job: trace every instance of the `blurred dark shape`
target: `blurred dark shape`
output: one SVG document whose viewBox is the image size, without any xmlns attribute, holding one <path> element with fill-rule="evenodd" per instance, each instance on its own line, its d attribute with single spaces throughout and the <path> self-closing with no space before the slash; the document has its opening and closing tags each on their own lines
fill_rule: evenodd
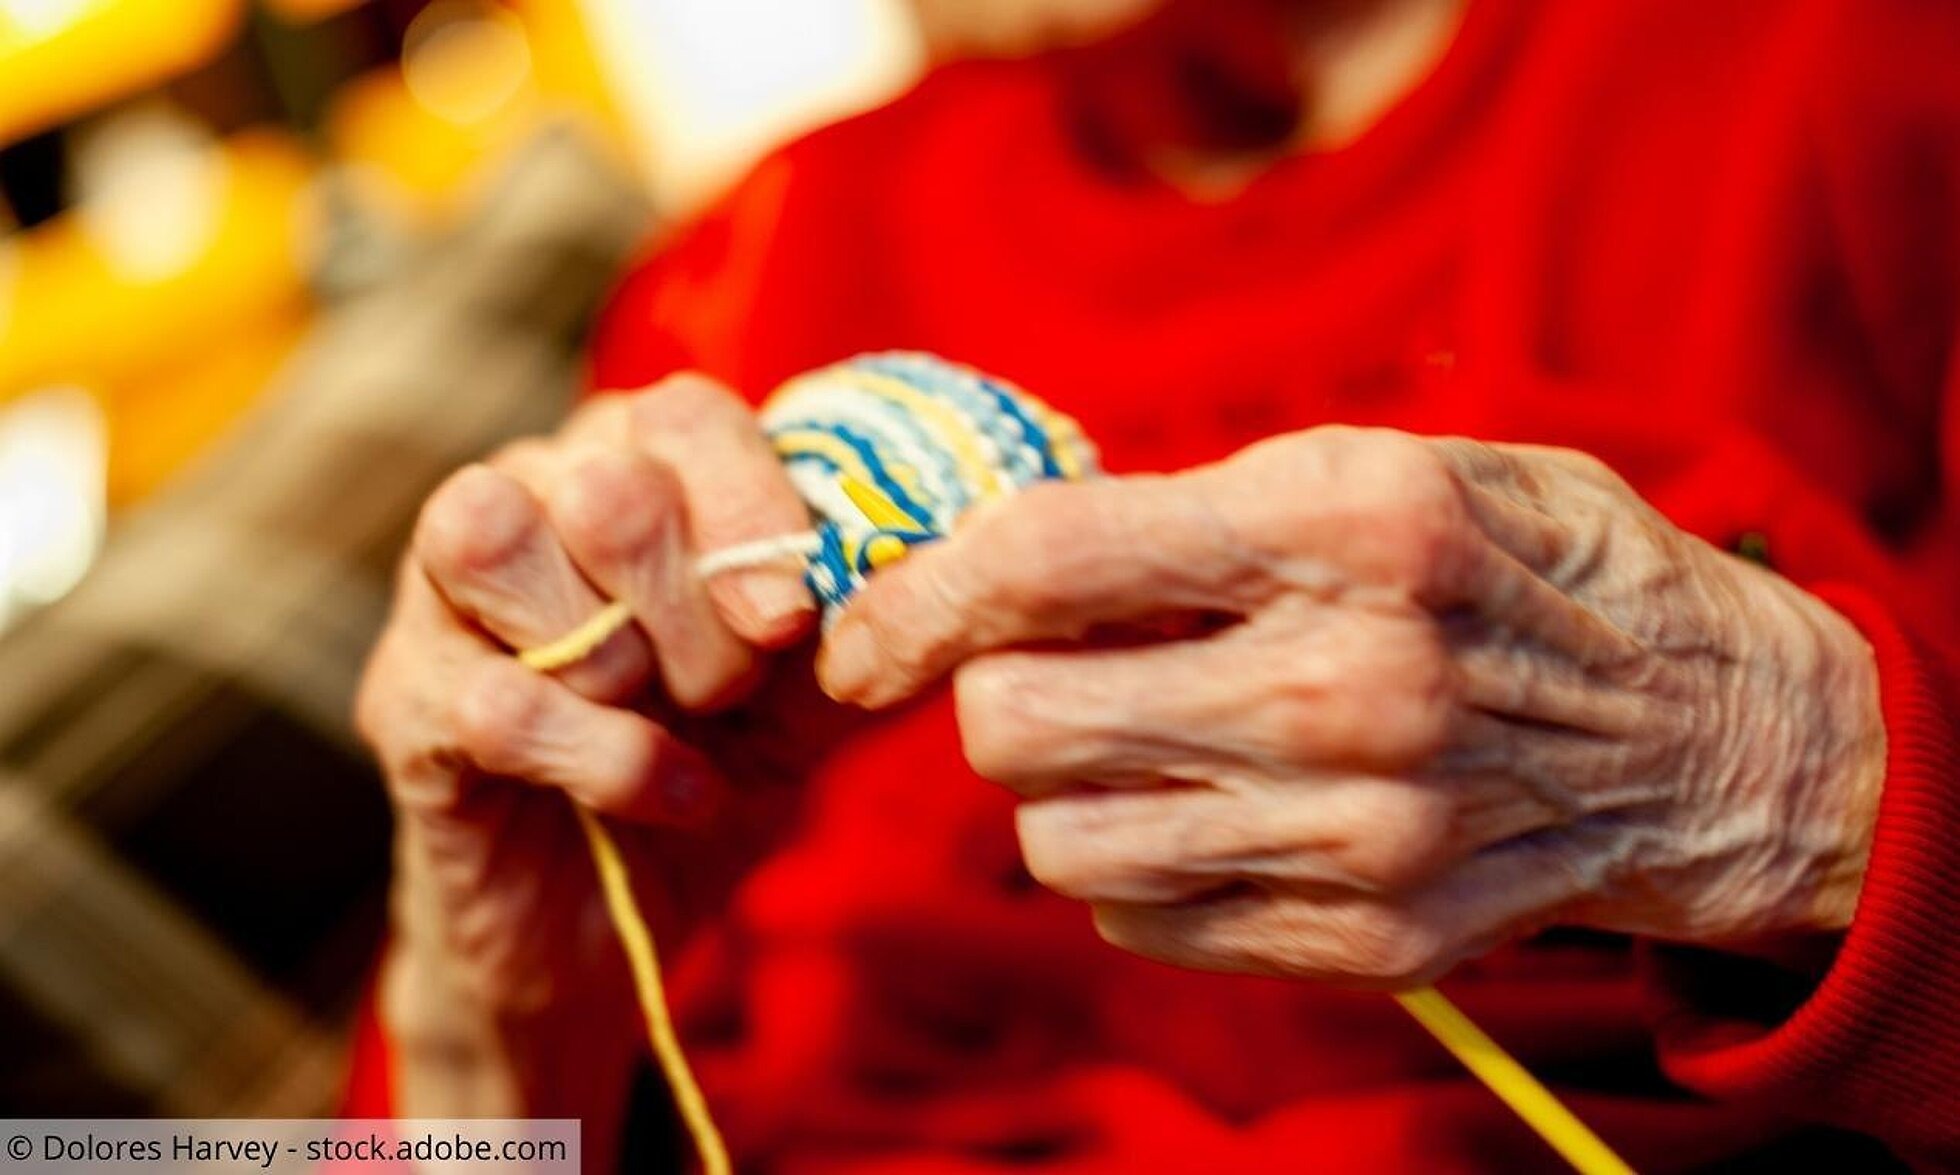
<svg viewBox="0 0 1960 1175">
<path fill-rule="evenodd" d="M 55 216 L 64 205 L 63 176 L 65 168 L 65 137 L 60 130 L 50 130 L 0 147 L 0 201 L 11 208 L 20 227 L 33 227 Z"/>
<path fill-rule="evenodd" d="M 557 128 L 529 143 L 474 217 L 428 248 L 393 252 L 390 271 L 368 281 L 321 284 L 359 290 L 323 315 L 279 380 L 220 450 L 134 514 L 114 533 L 95 573 L 71 595 L 0 639 L 0 1031 L 9 1064 L 0 1067 L 0 1115 L 150 1113 L 198 1116 L 305 1116 L 332 1111 L 341 1088 L 344 1027 L 365 982 L 383 925 L 389 830 L 380 786 L 349 728 L 347 702 L 386 605 L 394 562 L 421 500 L 451 468 L 560 416 L 579 376 L 578 348 L 589 313 L 648 220 L 638 186 L 574 133 Z"/>
<path fill-rule="evenodd" d="M 386 4 L 361 6 L 303 24 L 292 23 L 265 9 L 256 7 L 248 14 L 245 35 L 233 44 L 226 57 L 176 84 L 181 94 L 200 86 L 217 87 L 246 75 L 260 82 L 276 101 L 276 113 L 283 122 L 305 131 L 317 130 L 337 88 L 366 70 L 395 59 L 412 12 Z M 241 108 L 238 102 L 210 102 L 202 105 L 210 111 L 235 111 Z"/>
</svg>

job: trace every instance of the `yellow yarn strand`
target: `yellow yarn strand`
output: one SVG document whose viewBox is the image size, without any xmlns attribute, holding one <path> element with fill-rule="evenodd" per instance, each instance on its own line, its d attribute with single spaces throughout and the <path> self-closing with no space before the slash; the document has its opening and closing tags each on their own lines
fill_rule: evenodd
<svg viewBox="0 0 1960 1175">
<path fill-rule="evenodd" d="M 847 475 L 839 475 L 837 480 L 840 489 L 874 526 L 882 528 L 915 529 L 920 523 L 903 511 L 884 494 L 868 483 Z"/>
<path fill-rule="evenodd" d="M 581 805 L 574 805 L 597 871 L 607 911 L 627 958 L 650 1045 L 701 1162 L 703 1175 L 730 1175 L 731 1167 L 727 1149 L 675 1033 L 660 974 L 660 965 L 653 935 L 633 893 L 626 864 L 612 836 L 597 816 Z"/>
<path fill-rule="evenodd" d="M 1581 1175 L 1633 1175 L 1633 1170 L 1517 1061 L 1434 987 L 1396 994 L 1397 1001 L 1449 1051 Z"/>
<path fill-rule="evenodd" d="M 962 478 L 980 500 L 992 499 L 1011 489 L 997 461 L 984 445 L 971 418 L 941 398 L 927 393 L 900 378 L 869 370 L 852 371 L 852 379 L 862 391 L 895 404 L 933 423 L 938 437 L 946 452 L 954 458 Z"/>
<path fill-rule="evenodd" d="M 651 1048 L 701 1162 L 703 1175 L 729 1175 L 732 1170 L 726 1147 L 675 1033 L 664 990 L 656 945 L 649 925 L 634 896 L 627 866 L 614 838 L 595 814 L 575 802 L 574 808 L 596 870 L 607 912 L 626 957 Z M 568 668 L 590 655 L 629 623 L 633 614 L 625 603 L 613 602 L 568 634 L 545 645 L 516 653 L 519 662 L 542 673 Z"/>
<path fill-rule="evenodd" d="M 611 602 L 569 633 L 545 645 L 518 652 L 517 657 L 522 664 L 541 672 L 550 672 L 568 667 L 589 656 L 626 625 L 632 618 L 631 608 L 623 602 Z"/>
</svg>

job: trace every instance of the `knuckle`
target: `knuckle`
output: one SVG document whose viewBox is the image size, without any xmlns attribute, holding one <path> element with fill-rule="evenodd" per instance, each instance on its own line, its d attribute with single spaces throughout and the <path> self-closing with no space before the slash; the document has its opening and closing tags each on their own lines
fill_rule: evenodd
<svg viewBox="0 0 1960 1175">
<path fill-rule="evenodd" d="M 677 489 L 683 480 L 693 487 L 686 503 L 700 542 L 729 543 L 774 536 L 809 528 L 812 514 L 783 466 L 767 449 L 759 449 L 756 453 L 728 454 L 727 459 L 705 469 L 691 469 L 682 464 L 687 458 L 682 454 L 672 454 Z"/>
<path fill-rule="evenodd" d="M 1039 885 L 1060 896 L 1081 900 L 1089 896 L 1087 874 L 1069 851 L 1042 837 L 1030 837 L 1024 832 L 1022 838 L 1024 862 L 1029 874 Z"/>
<path fill-rule="evenodd" d="M 1618 472 L 1603 460 L 1592 453 L 1577 449 L 1559 448 L 1550 451 L 1554 460 L 1579 477 L 1598 485 L 1617 489 L 1626 488 L 1627 484 Z"/>
<path fill-rule="evenodd" d="M 716 515 L 727 523 L 731 531 L 728 541 L 768 538 L 809 528 L 811 522 L 810 513 L 792 483 L 779 467 L 765 466 L 759 478 L 745 478 L 739 482 L 721 487 L 715 506 Z"/>
<path fill-rule="evenodd" d="M 730 391 L 707 376 L 693 372 L 683 372 L 668 376 L 636 396 L 633 408 L 636 424 L 646 435 L 655 436 L 689 433 L 729 416 L 732 411 L 747 415 L 747 407 Z"/>
<path fill-rule="evenodd" d="M 981 657 L 962 666 L 954 676 L 954 696 L 963 749 L 970 766 L 980 777 L 1003 784 L 1019 777 L 1026 763 L 1026 711 L 1022 703 L 1023 676 L 1007 657 Z"/>
<path fill-rule="evenodd" d="M 382 649 L 378 650 L 355 695 L 352 714 L 358 735 L 375 757 L 391 801 L 412 808 L 440 804 L 451 794 L 455 763 L 452 733 L 428 702 L 429 679 L 411 651 L 388 652 L 386 637 Z"/>
<path fill-rule="evenodd" d="M 642 552 L 680 513 L 680 492 L 671 472 L 658 463 L 624 451 L 596 450 L 583 455 L 567 474 L 555 499 L 557 521 L 566 540 L 588 554 L 614 563 Z"/>
<path fill-rule="evenodd" d="M 1455 474 L 1445 457 L 1422 438 L 1392 430 L 1368 430 L 1355 444 L 1357 464 L 1374 472 L 1374 487 L 1411 508 L 1427 506 L 1433 509 L 1445 508 L 1459 498 Z"/>
<path fill-rule="evenodd" d="M 1418 985 L 1438 975 L 1447 962 L 1445 937 L 1427 922 L 1395 907 L 1371 906 L 1354 907 L 1330 927 L 1335 945 L 1334 968 L 1348 977 L 1375 986 L 1399 989 Z"/>
<path fill-rule="evenodd" d="M 426 502 L 417 523 L 413 545 L 422 565 L 441 576 L 467 577 L 492 571 L 515 557 L 533 533 L 539 517 L 534 502 L 512 478 L 483 464 L 466 466 L 446 480 Z"/>
<path fill-rule="evenodd" d="M 526 672 L 507 672 L 502 664 L 479 671 L 457 694 L 451 726 L 457 746 L 485 769 L 495 772 L 512 771 L 524 760 L 524 753 L 536 740 L 546 712 L 541 679 Z"/>
<path fill-rule="evenodd" d="M 1343 870 L 1378 891 L 1398 892 L 1430 880 L 1448 864 L 1457 841 L 1459 818 L 1453 801 L 1442 792 L 1417 785 L 1400 784 L 1373 789 L 1355 800 L 1350 833 L 1335 858 Z"/>
<path fill-rule="evenodd" d="M 1468 513 L 1455 477 L 1444 458 L 1417 439 L 1394 434 L 1392 440 L 1383 440 L 1374 447 L 1371 466 L 1376 478 L 1367 488 L 1373 500 L 1366 504 L 1376 526 L 1376 541 L 1384 575 L 1392 581 L 1415 590 L 1433 584 L 1451 563 L 1468 532 Z"/>
<path fill-rule="evenodd" d="M 626 438 L 631 415 L 629 397 L 617 395 L 602 395 L 589 398 L 577 405 L 553 438 L 553 448 L 582 443 L 616 443 Z"/>
<path fill-rule="evenodd" d="M 558 458 L 559 450 L 555 444 L 540 437 L 528 436 L 518 438 L 499 447 L 485 463 L 496 469 L 513 471 L 534 470 L 548 470 Z"/>
<path fill-rule="evenodd" d="M 1402 764 L 1423 764 L 1442 752 L 1447 743 L 1461 692 L 1460 672 L 1435 627 L 1423 621 L 1406 622 L 1401 640 L 1381 642 L 1378 661 L 1369 673 L 1379 684 L 1378 725 L 1372 726 L 1377 740 L 1376 755 L 1384 761 Z"/>
<path fill-rule="evenodd" d="M 857 607 L 872 641 L 891 670 L 903 680 L 919 680 L 931 674 L 953 650 L 962 633 L 958 627 L 966 619 L 966 609 L 938 567 L 921 564 L 915 568 L 903 568 L 904 574 L 879 577 L 870 588 L 877 597 L 877 605 Z"/>
<path fill-rule="evenodd" d="M 1311 648 L 1268 659 L 1262 668 L 1248 668 L 1247 693 L 1263 701 L 1245 721 L 1282 760 L 1297 764 L 1333 759 L 1386 768 L 1407 767 L 1427 762 L 1445 749 L 1452 730 L 1461 689 L 1460 673 L 1432 624 L 1422 617 L 1386 618 L 1362 614 Z"/>
<path fill-rule="evenodd" d="M 397 670 L 393 653 L 394 637 L 385 634 L 370 655 L 352 701 L 351 717 L 355 732 L 366 745 L 378 752 L 390 741 L 397 710 L 393 702 Z"/>
<path fill-rule="evenodd" d="M 1067 603 L 1070 584 L 1078 578 L 1076 560 L 1084 555 L 1083 535 L 1098 533 L 1096 520 L 1083 486 L 1042 482 L 1019 493 L 1010 505 L 980 517 L 973 540 L 978 548 L 995 554 L 977 567 L 972 586 L 975 606 L 983 613 L 1005 611 L 1036 616 L 1052 615 Z"/>
<path fill-rule="evenodd" d="M 1284 539 L 1310 530 L 1317 542 L 1338 541 L 1344 565 L 1366 582 L 1418 592 L 1437 581 L 1461 553 L 1471 520 L 1455 473 L 1445 455 L 1425 439 L 1392 429 L 1326 425 L 1254 446 L 1240 455 L 1255 487 L 1272 502 Z"/>
<path fill-rule="evenodd" d="M 1028 793 L 1063 777 L 1100 778 L 1119 769 L 1117 739 L 1105 731 L 1082 729 L 1057 717 L 1057 708 L 1069 704 L 1055 697 L 1050 673 L 1035 673 L 1022 654 L 986 654 L 963 663 L 954 673 L 954 696 L 963 749 L 971 768 L 982 778 Z"/>
<path fill-rule="evenodd" d="M 1062 808 L 1043 804 L 1023 804 L 1016 811 L 1016 828 L 1025 867 L 1036 882 L 1051 891 L 1072 898 L 1085 898 L 1091 890 L 1095 872 L 1080 849 L 1080 838 L 1071 834 L 1073 823 Z"/>
<path fill-rule="evenodd" d="M 1331 729 L 1335 711 L 1328 704 L 1336 689 L 1333 675 L 1323 671 L 1320 659 L 1303 657 L 1281 670 L 1273 673 L 1263 687 L 1255 687 L 1255 696 L 1263 697 L 1262 714 L 1248 723 L 1253 730 L 1264 728 L 1266 741 L 1283 761 L 1295 764 L 1321 759 L 1338 736 Z"/>
<path fill-rule="evenodd" d="M 1016 825 L 1028 874 L 1045 887 L 1064 896 L 1086 901 L 1111 900 L 1153 903 L 1175 900 L 1191 891 L 1191 880 L 1178 861 L 1166 854 L 1167 840 L 1137 826 L 1121 807 L 1087 796 L 1059 796 L 1022 803 L 1016 810 Z"/>
<path fill-rule="evenodd" d="M 379 648 L 364 673 L 353 698 L 351 714 L 353 728 L 360 741 L 377 755 L 385 758 L 387 749 L 393 741 L 393 711 L 388 680 L 391 669 Z"/>
<path fill-rule="evenodd" d="M 1363 614 L 1326 641 L 1316 656 L 1298 656 L 1281 670 L 1276 723 L 1281 752 L 1302 761 L 1327 756 L 1379 769 L 1401 769 L 1425 764 L 1444 750 L 1452 731 L 1461 691 L 1460 673 L 1432 622 L 1421 616 L 1383 617 Z"/>
</svg>

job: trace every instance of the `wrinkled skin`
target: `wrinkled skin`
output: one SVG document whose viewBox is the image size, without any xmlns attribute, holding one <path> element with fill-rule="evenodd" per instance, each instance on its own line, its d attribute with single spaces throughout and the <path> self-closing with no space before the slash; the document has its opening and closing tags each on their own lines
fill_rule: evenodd
<svg viewBox="0 0 1960 1175">
<path fill-rule="evenodd" d="M 1710 944 L 1750 944 L 1848 925 L 1868 852 L 1885 751 L 1872 652 L 1852 627 L 1814 597 L 1675 528 L 1598 461 L 1576 452 L 1328 427 L 1274 439 L 1192 473 L 1043 487 L 980 514 L 953 536 L 874 578 L 828 637 L 818 670 L 833 696 L 873 708 L 893 704 L 951 674 L 966 752 L 976 771 L 1021 793 L 1020 837 L 1031 873 L 1053 890 L 1088 903 L 1109 942 L 1174 964 L 1398 988 L 1425 981 L 1504 938 L 1555 922 Z"/>
<path fill-rule="evenodd" d="M 395 933 L 384 972 L 381 1013 L 402 1053 L 403 1111 L 495 1113 L 559 1108 L 601 1118 L 618 1104 L 639 1041 L 625 964 L 608 925 L 569 797 L 609 817 L 662 937 L 714 899 L 794 816 L 797 782 L 851 718 L 816 692 L 805 650 L 785 654 L 814 628 L 814 604 L 794 573 L 758 570 L 701 581 L 692 570 L 699 552 L 808 527 L 808 514 L 743 402 L 710 381 L 684 375 L 637 395 L 606 398 L 583 407 L 555 437 L 525 441 L 450 478 L 426 504 L 400 575 L 392 618 L 370 661 L 357 704 L 357 724 L 381 761 L 399 822 Z M 510 654 L 557 639 L 591 617 L 608 598 L 631 604 L 635 621 L 581 662 L 549 676 L 527 669 Z"/>
</svg>

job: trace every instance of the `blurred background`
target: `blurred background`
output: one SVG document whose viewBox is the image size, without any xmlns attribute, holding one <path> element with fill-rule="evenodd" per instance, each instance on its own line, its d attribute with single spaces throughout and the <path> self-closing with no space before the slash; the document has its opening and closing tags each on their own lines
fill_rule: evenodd
<svg viewBox="0 0 1960 1175">
<path fill-rule="evenodd" d="M 637 244 L 711 195 L 776 141 L 900 89 L 923 64 L 910 9 L 889 0 L 0 0 L 0 1115 L 301 1116 L 332 1112 L 340 1092 L 346 1032 L 385 922 L 386 805 L 348 725 L 348 699 L 387 600 L 389 573 L 421 499 L 451 467 L 558 417 L 577 386 L 586 321 Z"/>
</svg>

